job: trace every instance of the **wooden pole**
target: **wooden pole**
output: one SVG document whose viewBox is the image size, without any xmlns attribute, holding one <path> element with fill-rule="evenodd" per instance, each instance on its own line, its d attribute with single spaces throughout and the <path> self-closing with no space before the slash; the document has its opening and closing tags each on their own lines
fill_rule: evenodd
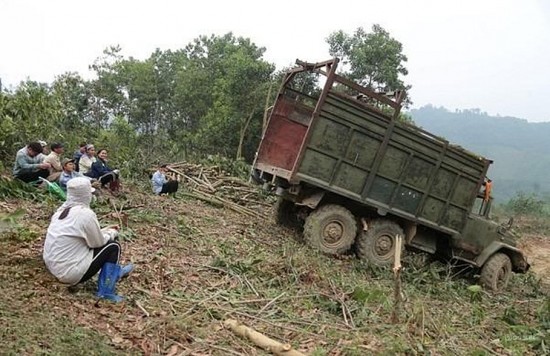
<svg viewBox="0 0 550 356">
<path fill-rule="evenodd" d="M 296 350 L 294 350 L 290 344 L 284 344 L 272 339 L 233 319 L 226 319 L 223 325 L 228 328 L 238 335 L 251 341 L 255 344 L 263 349 L 276 355 L 285 356 L 305 356 L 304 354 Z"/>
<path fill-rule="evenodd" d="M 262 138 L 266 128 L 267 127 L 267 123 L 269 110 L 269 105 L 272 88 L 273 82 L 270 83 L 270 84 L 266 98 L 264 109 L 263 121 L 262 124 Z"/>
<path fill-rule="evenodd" d="M 401 277 L 400 279 L 402 267 L 401 262 L 402 238 L 398 233 L 395 237 L 395 243 L 394 266 L 393 268 L 395 284 L 394 289 L 394 307 L 392 313 L 392 323 L 399 323 L 399 317 L 402 306 Z"/>
</svg>

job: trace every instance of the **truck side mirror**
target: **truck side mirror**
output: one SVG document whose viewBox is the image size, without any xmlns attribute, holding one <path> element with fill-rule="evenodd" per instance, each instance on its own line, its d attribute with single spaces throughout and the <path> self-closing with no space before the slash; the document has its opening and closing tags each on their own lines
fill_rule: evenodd
<svg viewBox="0 0 550 356">
<path fill-rule="evenodd" d="M 503 224 L 498 227 L 498 232 L 502 234 L 506 234 L 505 233 L 512 228 L 513 222 L 513 217 L 511 217 L 508 222 Z"/>
<path fill-rule="evenodd" d="M 510 218 L 507 224 L 507 229 L 511 229 L 514 221 L 513 217 L 510 217 Z"/>
</svg>

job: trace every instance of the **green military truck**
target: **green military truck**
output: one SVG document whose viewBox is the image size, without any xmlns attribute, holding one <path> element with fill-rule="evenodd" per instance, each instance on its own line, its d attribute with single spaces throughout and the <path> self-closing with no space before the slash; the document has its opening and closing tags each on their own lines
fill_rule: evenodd
<svg viewBox="0 0 550 356">
<path fill-rule="evenodd" d="M 287 72 L 266 124 L 253 166 L 255 178 L 279 195 L 276 214 L 278 223 L 303 228 L 305 242 L 327 254 L 343 254 L 354 247 L 358 257 L 377 265 L 388 265 L 394 261 L 396 235 L 401 235 L 407 249 L 424 251 L 449 261 L 460 260 L 480 269 L 480 283 L 492 290 L 504 289 L 512 272 L 526 272 L 529 266 L 522 252 L 515 246 L 514 237 L 510 230 L 512 223 L 500 225 L 489 219 L 490 194 L 483 194 L 490 161 L 399 119 L 404 92 L 392 97 L 369 90 L 337 74 L 338 58 L 319 63 L 297 62 L 297 66 Z M 311 86 L 311 77 L 316 75 L 319 84 L 316 89 Z"/>
</svg>

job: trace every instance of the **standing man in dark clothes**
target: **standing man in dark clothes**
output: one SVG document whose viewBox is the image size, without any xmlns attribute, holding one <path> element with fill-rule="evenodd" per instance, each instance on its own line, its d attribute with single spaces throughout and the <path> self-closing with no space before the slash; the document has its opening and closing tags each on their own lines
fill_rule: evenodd
<svg viewBox="0 0 550 356">
<path fill-rule="evenodd" d="M 21 149 L 17 152 L 13 171 L 13 177 L 25 182 L 30 182 L 37 181 L 39 177 L 46 178 L 48 177 L 51 166 L 49 163 L 44 163 L 43 147 L 39 142 L 30 142 L 27 146 Z"/>
</svg>

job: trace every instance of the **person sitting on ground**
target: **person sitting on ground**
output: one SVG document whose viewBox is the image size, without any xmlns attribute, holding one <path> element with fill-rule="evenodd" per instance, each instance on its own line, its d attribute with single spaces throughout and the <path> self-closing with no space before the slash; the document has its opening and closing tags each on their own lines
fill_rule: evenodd
<svg viewBox="0 0 550 356">
<path fill-rule="evenodd" d="M 49 151 L 47 142 L 42 140 L 38 140 L 37 142 L 39 142 L 43 149 L 42 153 L 40 155 L 42 158 L 43 159 L 50 153 Z"/>
<path fill-rule="evenodd" d="M 176 193 L 178 188 L 178 180 L 171 180 L 166 177 L 167 169 L 167 165 L 162 163 L 159 168 L 153 175 L 151 179 L 152 183 L 153 191 L 155 194 L 159 195 L 163 194 Z"/>
<path fill-rule="evenodd" d="M 107 164 L 108 160 L 108 153 L 106 149 L 101 149 L 97 151 L 97 161 L 92 165 L 90 177 L 97 179 L 100 183 L 102 187 L 104 187 L 111 182 L 111 185 L 116 186 L 120 184 L 118 184 L 119 176 L 119 170 L 115 169 L 111 169 Z M 111 188 L 111 190 L 116 190 L 118 189 Z"/>
<path fill-rule="evenodd" d="M 38 142 L 30 142 L 29 144 L 17 152 L 13 170 L 13 177 L 27 183 L 39 180 L 39 177 L 46 178 L 49 174 L 50 164 L 43 162 L 44 157 L 40 156 L 43 151 L 42 145 Z"/>
<path fill-rule="evenodd" d="M 51 144 L 51 152 L 45 157 L 44 162 L 50 164 L 49 175 L 47 178 L 49 182 L 53 182 L 58 180 L 64 168 L 61 165 L 61 157 L 64 152 L 64 148 L 63 144 L 57 142 Z"/>
<path fill-rule="evenodd" d="M 86 150 L 84 154 L 80 157 L 79 162 L 79 167 L 78 171 L 84 175 L 88 176 L 91 174 L 91 170 L 92 164 L 96 162 L 95 152 L 95 148 L 93 144 L 89 144 L 85 146 Z"/>
<path fill-rule="evenodd" d="M 73 159 L 64 158 L 61 163 L 63 170 L 59 178 L 59 184 L 63 191 L 67 191 L 67 184 L 71 179 L 79 177 L 84 177 L 87 179 L 91 180 L 91 178 L 85 176 L 80 173 L 75 171 L 75 164 Z"/>
<path fill-rule="evenodd" d="M 43 258 L 48 270 L 61 282 L 74 285 L 87 281 L 101 270 L 98 280 L 98 297 L 118 302 L 123 298 L 116 294 L 116 282 L 134 269 L 132 263 L 125 266 L 118 265 L 122 248 L 116 239 L 118 235 L 118 226 L 112 226 L 101 229 L 96 215 L 90 208 L 93 190 L 89 179 L 82 177 L 77 177 L 67 182 L 67 199 L 53 215 L 47 231 L 43 252 Z"/>
<path fill-rule="evenodd" d="M 79 149 L 74 152 L 73 155 L 74 163 L 75 167 L 75 171 L 79 172 L 79 161 L 83 154 L 85 154 L 86 150 L 87 143 L 86 142 L 82 142 L 79 146 Z"/>
</svg>

